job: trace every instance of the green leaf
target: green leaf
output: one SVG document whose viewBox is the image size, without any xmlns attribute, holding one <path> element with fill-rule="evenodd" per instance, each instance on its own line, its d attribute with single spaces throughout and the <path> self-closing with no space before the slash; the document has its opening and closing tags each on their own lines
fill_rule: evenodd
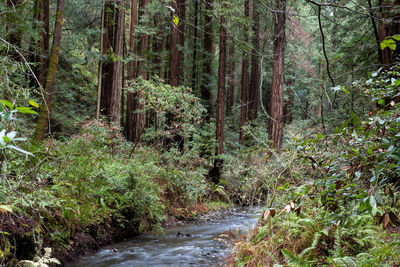
<svg viewBox="0 0 400 267">
<path fill-rule="evenodd" d="M 368 206 L 366 202 L 362 201 L 359 206 L 359 212 L 362 212 L 368 208 Z"/>
<path fill-rule="evenodd" d="M 13 109 L 13 104 L 6 100 L 0 100 L 1 103 L 5 106 L 10 107 L 8 108 Z"/>
<path fill-rule="evenodd" d="M 37 108 L 39 108 L 39 106 L 35 101 L 31 100 L 27 101 L 29 102 L 29 104 Z"/>
<path fill-rule="evenodd" d="M 387 38 L 383 41 L 380 43 L 381 50 L 383 50 L 387 47 L 389 47 L 389 49 L 394 50 L 392 51 L 396 50 L 396 41 L 390 37 L 388 38 Z"/>
<path fill-rule="evenodd" d="M 400 41 L 400 35 L 395 35 L 391 37 L 391 38 L 395 40 Z"/>
<path fill-rule="evenodd" d="M 173 16 L 173 23 L 177 26 L 179 24 L 180 20 L 178 16 L 174 15 Z"/>
<path fill-rule="evenodd" d="M 38 115 L 38 113 L 30 108 L 28 107 L 18 107 L 17 110 L 21 113 L 26 114 L 26 113 Z"/>
</svg>

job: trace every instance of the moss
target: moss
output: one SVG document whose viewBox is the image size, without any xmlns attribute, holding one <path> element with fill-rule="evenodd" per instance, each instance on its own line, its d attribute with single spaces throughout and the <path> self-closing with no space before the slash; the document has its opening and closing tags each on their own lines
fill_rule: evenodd
<svg viewBox="0 0 400 267">
<path fill-rule="evenodd" d="M 215 211 L 219 210 L 232 208 L 234 205 L 231 203 L 224 202 L 218 201 L 214 201 L 212 202 L 206 203 L 207 208 L 211 211 Z"/>
</svg>

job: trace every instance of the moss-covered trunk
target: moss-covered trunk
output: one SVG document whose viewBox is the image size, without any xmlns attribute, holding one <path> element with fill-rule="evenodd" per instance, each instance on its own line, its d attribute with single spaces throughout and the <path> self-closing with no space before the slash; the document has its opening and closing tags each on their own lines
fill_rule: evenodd
<svg viewBox="0 0 400 267">
<path fill-rule="evenodd" d="M 40 110 L 39 117 L 36 128 L 34 134 L 34 140 L 39 141 L 44 139 L 45 134 L 47 126 L 49 121 L 51 108 L 52 98 L 54 91 L 55 81 L 56 77 L 59 58 L 60 47 L 62 32 L 63 16 L 64 6 L 65 0 L 58 0 L 57 5 L 57 9 L 55 25 L 53 41 L 49 63 L 48 71 L 45 84 L 44 91 L 44 98 Z"/>
</svg>

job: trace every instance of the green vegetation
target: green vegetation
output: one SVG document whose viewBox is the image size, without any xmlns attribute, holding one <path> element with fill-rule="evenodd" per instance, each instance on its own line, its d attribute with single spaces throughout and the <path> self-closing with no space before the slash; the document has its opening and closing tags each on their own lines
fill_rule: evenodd
<svg viewBox="0 0 400 267">
<path fill-rule="evenodd" d="M 267 202 L 267 208 L 260 219 L 260 223 L 253 231 L 249 241 L 237 243 L 234 266 L 319 266 L 323 265 L 336 266 L 395 266 L 400 260 L 400 231 L 399 206 L 400 196 L 398 191 L 400 167 L 400 106 L 397 102 L 400 90 L 400 66 L 396 65 L 387 71 L 380 69 L 376 72 L 370 74 L 370 79 L 353 83 L 351 90 L 357 90 L 370 100 L 370 112 L 361 116 L 353 115 L 351 119 L 346 121 L 332 133 L 327 135 L 320 133 L 312 135 L 305 139 L 297 139 L 296 143 L 286 148 L 293 159 L 292 165 L 299 166 L 269 177 L 276 182 L 275 190 Z M 270 160 L 276 164 L 282 158 L 278 156 Z M 348 94 L 348 90 L 343 88 L 343 93 Z"/>
<path fill-rule="evenodd" d="M 398 266 L 400 259 L 400 52 L 399 1 L 389 0 L 300 1 L 272 0 L 128 0 L 102 1 L 71 0 L 0 0 L 0 176 L 0 266 L 63 264 L 88 250 L 147 231 L 162 234 L 162 227 L 180 221 L 197 219 L 200 214 L 241 205 L 262 204 L 265 208 L 250 236 L 234 240 L 236 247 L 227 264 L 234 266 Z"/>
</svg>

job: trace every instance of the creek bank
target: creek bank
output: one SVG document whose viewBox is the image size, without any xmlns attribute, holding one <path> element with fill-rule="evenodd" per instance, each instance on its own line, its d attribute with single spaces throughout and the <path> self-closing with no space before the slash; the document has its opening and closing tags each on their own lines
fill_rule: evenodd
<svg viewBox="0 0 400 267">
<path fill-rule="evenodd" d="M 106 223 L 92 225 L 85 227 L 78 225 L 73 225 L 74 232 L 68 245 L 61 244 L 52 238 L 52 233 L 45 230 L 50 229 L 55 225 L 50 225 L 38 224 L 35 219 L 28 218 L 14 213 L 8 213 L 2 212 L 0 216 L 1 231 L 13 237 L 15 244 L 7 244 L 10 248 L 14 245 L 16 253 L 6 266 L 17 266 L 18 262 L 22 260 L 32 260 L 38 254 L 44 255 L 44 248 L 48 247 L 52 248 L 52 257 L 57 259 L 64 265 L 77 259 L 87 253 L 97 251 L 102 247 L 129 239 L 139 234 L 139 224 L 130 222 L 121 223 L 113 219 Z M 197 223 L 204 223 L 213 219 L 221 217 L 229 213 L 233 206 L 230 204 L 221 202 L 216 205 L 213 203 L 208 205 L 203 203 L 180 209 L 181 213 L 175 214 L 169 212 L 165 216 L 166 220 L 161 224 L 164 229 Z M 37 243 L 40 242 L 41 251 L 36 251 Z M 0 242 L 5 242 L 3 238 Z"/>
<path fill-rule="evenodd" d="M 254 207 L 235 207 L 231 209 L 217 212 L 213 212 L 199 216 L 197 220 L 189 222 L 185 221 L 165 230 L 164 235 L 155 235 L 151 233 L 142 234 L 119 243 L 104 247 L 97 252 L 88 254 L 68 266 L 73 267 L 98 266 L 96 267 L 120 266 L 223 266 L 226 257 L 232 253 L 232 239 L 236 239 L 243 234 L 243 231 L 253 227 L 257 220 L 255 216 L 260 214 L 261 208 L 255 205 Z"/>
</svg>

